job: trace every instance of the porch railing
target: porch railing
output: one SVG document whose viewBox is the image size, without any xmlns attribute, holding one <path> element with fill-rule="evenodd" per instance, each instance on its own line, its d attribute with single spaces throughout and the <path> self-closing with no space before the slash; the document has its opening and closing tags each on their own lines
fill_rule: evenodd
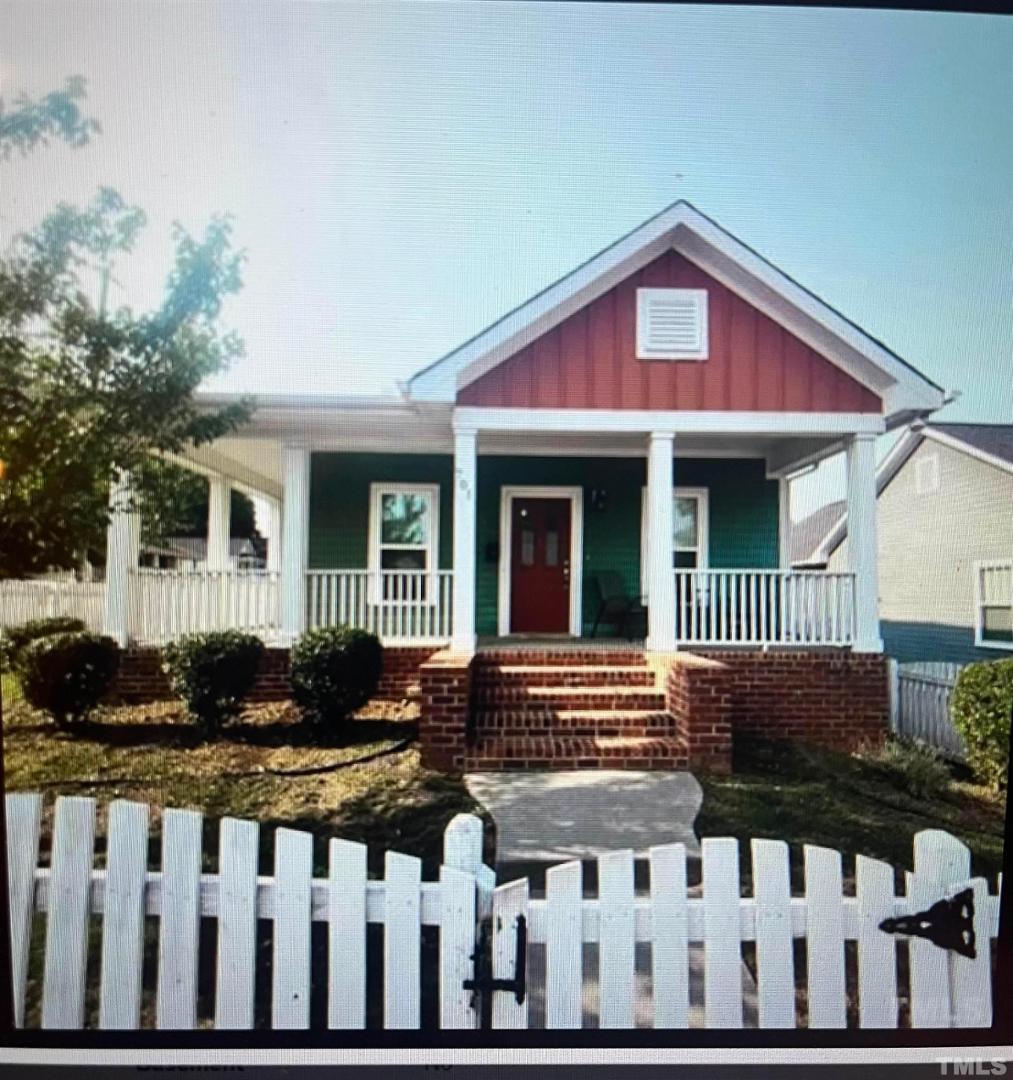
<svg viewBox="0 0 1013 1080">
<path fill-rule="evenodd" d="M 676 614 L 676 634 L 679 644 L 712 645 L 787 645 L 848 646 L 853 642 L 855 625 L 854 574 L 808 571 L 762 570 L 675 570 Z"/>
<path fill-rule="evenodd" d="M 131 620 L 132 637 L 144 643 L 162 643 L 188 633 L 233 629 L 255 633 L 268 639 L 280 633 L 280 586 L 278 573 L 263 571 L 182 571 L 139 569 L 134 574 Z"/>
<path fill-rule="evenodd" d="M 450 640 L 453 571 L 374 571 L 359 569 L 328 569 L 308 571 L 308 595 L 307 626 L 311 628 L 339 625 L 353 626 L 376 633 L 382 640 L 400 642 L 433 642 Z"/>
</svg>

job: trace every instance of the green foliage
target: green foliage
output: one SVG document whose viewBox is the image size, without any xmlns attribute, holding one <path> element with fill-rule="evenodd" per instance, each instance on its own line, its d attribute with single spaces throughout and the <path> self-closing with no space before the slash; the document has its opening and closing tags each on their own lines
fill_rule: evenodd
<svg viewBox="0 0 1013 1080">
<path fill-rule="evenodd" d="M 6 670 L 15 666 L 19 654 L 29 644 L 38 639 L 57 634 L 77 633 L 86 631 L 86 624 L 76 617 L 58 616 L 31 620 L 19 626 L 6 629 L 0 641 L 0 669 Z"/>
<path fill-rule="evenodd" d="M 15 98 L 12 109 L 6 109 L 0 99 L 0 159 L 7 160 L 17 151 L 23 156 L 38 145 L 46 145 L 55 137 L 74 147 L 85 145 L 92 135 L 100 130 L 97 121 L 82 115 L 78 103 L 85 95 L 85 81 L 80 75 L 66 79 L 63 90 L 53 91 L 36 101 L 23 94 Z"/>
<path fill-rule="evenodd" d="M 163 668 L 170 676 L 173 691 L 183 699 L 190 713 L 208 736 L 215 734 L 223 723 L 240 712 L 243 702 L 253 687 L 264 650 L 263 642 L 255 636 L 235 631 L 224 631 L 184 636 L 163 649 Z"/>
<path fill-rule="evenodd" d="M 292 648 L 290 679 L 294 700 L 309 721 L 316 723 L 339 723 L 367 702 L 376 692 L 383 669 L 383 649 L 377 636 L 362 630 L 344 627 L 317 629 L 302 635 Z"/>
<path fill-rule="evenodd" d="M 951 699 L 951 714 L 954 725 L 964 741 L 968 763 L 978 779 L 996 790 L 1004 789 L 1008 783 L 1009 749 L 1013 708 L 1013 659 L 973 663 L 961 669 Z"/>
<path fill-rule="evenodd" d="M 944 795 L 949 788 L 951 779 L 949 767 L 935 748 L 922 743 L 904 739 L 888 739 L 873 756 L 873 760 L 883 766 L 891 773 L 897 784 L 916 799 L 933 799 Z"/>
<path fill-rule="evenodd" d="M 58 726 L 65 727 L 71 722 L 80 722 L 89 715 L 112 686 L 119 665 L 119 650 L 115 641 L 108 637 L 81 632 L 51 635 L 39 638 L 25 645 L 17 654 L 15 668 L 25 696 L 31 705 L 50 714 Z"/>
<path fill-rule="evenodd" d="M 145 215 L 110 188 L 102 188 L 88 208 L 59 204 L 32 232 L 18 237 L 0 259 L 0 458 L 6 465 L 0 481 L 0 576 L 18 577 L 47 569 L 74 567 L 85 550 L 101 550 L 108 517 L 108 487 L 120 470 L 144 472 L 153 451 L 177 451 L 232 431 L 250 415 L 249 401 L 211 411 L 198 407 L 192 395 L 205 378 L 223 370 L 243 352 L 241 340 L 217 326 L 224 299 L 240 290 L 242 254 L 233 250 L 231 219 L 217 216 L 198 238 L 174 226 L 175 256 L 161 307 L 142 314 L 123 306 L 109 311 L 106 294 L 114 261 L 130 253 L 145 223 Z M 32 138 L 30 118 L 10 127 L 10 114 L 0 114 L 7 145 L 25 151 L 45 138 Z"/>
</svg>

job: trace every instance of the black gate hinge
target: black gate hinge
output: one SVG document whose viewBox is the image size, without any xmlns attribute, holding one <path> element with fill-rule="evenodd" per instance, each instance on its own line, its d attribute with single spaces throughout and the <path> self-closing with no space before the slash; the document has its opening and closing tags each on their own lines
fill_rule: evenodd
<svg viewBox="0 0 1013 1080">
<path fill-rule="evenodd" d="M 925 911 L 911 915 L 884 919 L 878 927 L 886 933 L 896 933 L 925 938 L 940 948 L 954 952 L 971 959 L 976 959 L 976 944 L 974 926 L 974 915 L 973 890 L 969 888 L 950 898 L 942 898 Z"/>
<path fill-rule="evenodd" d="M 497 991 L 512 992 L 518 1005 L 524 1003 L 526 992 L 526 983 L 527 933 L 525 916 L 519 915 L 516 920 L 516 947 L 514 971 L 516 975 L 512 979 L 493 978 L 490 951 L 488 947 L 488 930 L 485 922 L 481 926 L 476 944 L 476 949 L 471 958 L 474 962 L 474 978 L 464 980 L 462 986 L 485 996 Z"/>
</svg>

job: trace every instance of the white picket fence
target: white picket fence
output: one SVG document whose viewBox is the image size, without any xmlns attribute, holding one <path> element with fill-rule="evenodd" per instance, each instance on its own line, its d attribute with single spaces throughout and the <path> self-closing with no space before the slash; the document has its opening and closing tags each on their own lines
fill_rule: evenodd
<svg viewBox="0 0 1013 1080">
<path fill-rule="evenodd" d="M 596 1025 L 630 1029 L 644 1013 L 655 1028 L 745 1026 L 743 943 L 755 944 L 755 1024 L 763 1028 L 800 1026 L 800 998 L 808 1027 L 846 1027 L 850 994 L 860 1027 L 896 1028 L 903 1013 L 914 1027 L 982 1027 L 992 1023 L 990 940 L 997 936 L 999 901 L 982 878 L 971 881 L 969 849 L 945 832 L 919 832 L 904 894 L 895 896 L 893 866 L 858 856 L 856 896 L 844 895 L 842 857 L 828 848 L 804 847 L 805 893 L 791 895 L 788 845 L 772 839 L 751 841 L 753 891 L 742 895 L 738 840 L 705 838 L 702 845 L 702 889 L 687 888 L 687 855 L 682 843 L 651 848 L 649 893 L 635 893 L 633 853 L 616 851 L 598 858 L 598 895 L 585 897 L 580 861 L 549 868 L 544 897 L 532 896 L 526 878 L 496 887 L 494 873 L 481 863 L 482 823 L 460 814 L 448 825 L 438 881 L 422 881 L 420 859 L 387 851 L 383 881 L 368 879 L 366 847 L 340 839 L 329 840 L 327 877 L 314 877 L 313 835 L 283 828 L 274 832 L 274 875 L 258 875 L 260 829 L 256 821 L 221 820 L 215 873 L 203 873 L 201 814 L 169 808 L 162 814 L 161 869 L 148 870 L 149 809 L 143 804 L 117 800 L 108 805 L 105 869 L 95 869 L 96 806 L 92 798 L 57 798 L 49 864 L 39 867 L 43 803 L 38 793 L 6 797 L 13 983 L 17 1024 L 23 1027 L 31 963 L 34 994 L 41 975 L 40 1023 L 45 1028 L 138 1029 L 142 1021 L 145 924 L 158 927 L 153 1024 L 161 1029 L 252 1028 L 257 1020 L 257 926 L 264 919 L 272 928 L 270 1026 L 298 1030 L 311 1025 L 311 974 L 326 962 L 326 1024 L 333 1029 L 362 1029 L 367 1023 L 367 968 L 382 966 L 382 1027 L 415 1029 L 421 1025 L 423 986 L 437 987 L 440 1028 L 475 1028 L 482 1014 L 471 988 L 479 926 L 491 926 L 492 977 L 513 980 L 517 965 L 540 951 L 544 974 L 525 978 L 523 994 L 501 989 L 492 995 L 491 1022 L 496 1028 L 525 1028 L 537 1012 L 545 1028 L 587 1027 L 587 956 L 597 954 Z M 915 938 L 909 944 L 909 986 L 897 985 L 897 937 L 880 929 L 881 920 L 925 910 L 938 900 L 966 887 L 973 889 L 977 954 L 973 960 Z M 199 1015 L 198 983 L 202 919 L 217 920 L 213 1002 Z M 425 927 L 438 928 L 438 949 L 432 971 L 423 969 Z M 30 958 L 33 924 L 45 915 L 44 955 Z M 845 955 L 847 942 L 857 942 L 857 984 L 849 986 Z M 313 954 L 312 923 L 326 923 L 326 956 Z M 382 957 L 366 945 L 370 924 L 383 925 Z M 98 987 L 88 986 L 89 950 L 100 951 Z M 793 943 L 806 941 L 806 970 L 796 973 Z M 97 994 L 97 1009 L 86 1017 L 86 993 Z M 640 970 L 649 943 L 649 990 Z M 702 980 L 691 971 L 703 945 Z"/>
<path fill-rule="evenodd" d="M 932 746 L 945 756 L 957 761 L 964 760 L 965 750 L 962 739 L 952 723 L 950 712 L 951 695 L 962 666 L 956 663 L 934 661 L 897 664 L 891 661 L 891 727 L 895 734 Z"/>
<path fill-rule="evenodd" d="M 103 583 L 40 579 L 0 580 L 0 630 L 20 625 L 30 620 L 60 616 L 80 618 L 93 631 L 100 632 L 103 624 L 105 588 Z"/>
</svg>

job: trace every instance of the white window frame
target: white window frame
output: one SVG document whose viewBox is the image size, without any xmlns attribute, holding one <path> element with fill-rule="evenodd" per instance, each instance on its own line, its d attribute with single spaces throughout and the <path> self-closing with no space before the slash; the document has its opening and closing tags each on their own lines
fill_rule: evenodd
<svg viewBox="0 0 1013 1080">
<path fill-rule="evenodd" d="M 636 354 L 638 360 L 680 360 L 703 361 L 708 359 L 709 349 L 708 291 L 704 289 L 653 287 L 642 287 L 637 289 L 636 302 Z M 652 346 L 647 339 L 648 313 L 651 301 L 663 294 L 677 294 L 695 298 L 697 303 L 699 342 L 699 348 L 690 350 L 662 350 Z"/>
<path fill-rule="evenodd" d="M 933 452 L 917 459 L 916 458 L 914 475 L 915 479 L 915 494 L 920 495 L 926 495 L 938 492 L 940 486 L 939 465 L 939 458 L 938 453 Z"/>
<path fill-rule="evenodd" d="M 382 500 L 385 495 L 396 494 L 425 495 L 430 499 L 430 527 L 428 541 L 424 548 L 427 553 L 427 575 L 429 579 L 426 586 L 427 606 L 435 606 L 437 602 L 440 509 L 439 504 L 440 484 L 416 483 L 404 483 L 393 481 L 371 482 L 370 491 L 367 550 L 368 588 L 368 602 L 374 605 L 390 604 L 397 605 L 403 601 L 383 599 L 383 591 L 380 585 L 382 565 L 381 552 L 384 547 L 399 547 L 405 550 L 423 550 L 419 545 L 396 545 L 382 544 Z"/>
<path fill-rule="evenodd" d="M 1008 568 L 1013 579 L 1013 560 L 983 560 L 974 563 L 974 624 L 975 646 L 984 649 L 993 649 L 1009 652 L 1013 651 L 1013 642 L 1007 642 L 988 640 L 984 638 L 984 620 L 983 615 L 985 606 L 992 607 L 1001 607 L 1002 605 L 991 604 L 985 605 L 982 590 L 982 578 L 984 569 Z M 1011 581 L 1010 607 L 1013 612 L 1013 581 Z"/>
<path fill-rule="evenodd" d="M 677 547 L 673 544 L 669 561 L 674 562 L 675 551 L 696 551 L 698 555 L 697 570 L 707 569 L 709 565 L 709 489 L 705 487 L 689 487 L 675 486 L 672 493 L 673 501 L 677 498 L 695 498 L 697 502 L 698 544 L 696 548 Z M 642 598 L 646 596 L 646 576 L 648 553 L 647 549 L 649 534 L 647 489 L 645 485 L 642 489 L 641 512 L 640 574 Z"/>
</svg>

